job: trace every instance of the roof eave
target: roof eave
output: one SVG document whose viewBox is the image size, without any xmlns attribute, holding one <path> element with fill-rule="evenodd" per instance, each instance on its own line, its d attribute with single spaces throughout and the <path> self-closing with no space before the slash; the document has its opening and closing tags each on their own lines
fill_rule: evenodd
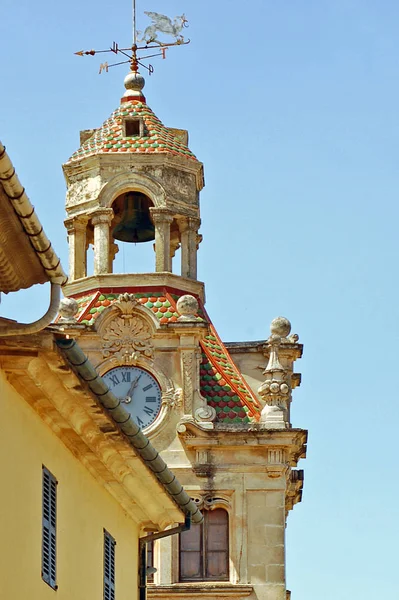
<svg viewBox="0 0 399 600">
<path fill-rule="evenodd" d="M 49 281 L 56 284 L 63 284 L 67 282 L 67 277 L 63 269 L 59 258 L 53 250 L 51 243 L 44 232 L 43 228 L 27 195 L 16 174 L 15 169 L 9 157 L 3 144 L 0 141 L 0 182 L 5 193 L 9 201 L 9 208 L 15 213 L 30 244 L 29 246 L 32 250 L 32 256 L 39 259 L 45 275 L 45 280 Z M 37 283 L 43 283 L 43 276 L 37 276 Z M 21 235 L 21 231 L 16 229 L 15 236 Z"/>
</svg>

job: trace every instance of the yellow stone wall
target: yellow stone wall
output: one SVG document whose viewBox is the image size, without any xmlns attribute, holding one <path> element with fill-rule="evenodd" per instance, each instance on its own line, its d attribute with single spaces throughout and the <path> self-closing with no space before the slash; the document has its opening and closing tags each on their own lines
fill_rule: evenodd
<svg viewBox="0 0 399 600">
<path fill-rule="evenodd" d="M 46 600 L 50 598 L 60 600 L 97 600 L 103 598 L 103 528 L 107 530 L 116 540 L 116 593 L 118 597 L 134 600 L 138 597 L 137 586 L 137 568 L 138 527 L 124 512 L 117 502 L 97 482 L 7 381 L 4 374 L 0 372 L 0 451 L 2 458 L 0 507 L 1 521 L 0 578 L 0 598 L 16 600 Z M 42 475 L 43 463 L 58 480 L 57 499 L 57 580 L 58 588 L 56 592 L 41 579 Z"/>
</svg>

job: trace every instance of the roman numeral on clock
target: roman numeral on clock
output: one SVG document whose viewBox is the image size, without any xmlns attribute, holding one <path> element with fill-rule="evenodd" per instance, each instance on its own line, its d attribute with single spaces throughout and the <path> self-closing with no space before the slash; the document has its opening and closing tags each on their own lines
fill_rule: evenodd
<svg viewBox="0 0 399 600">
<path fill-rule="evenodd" d="M 153 387 L 153 384 L 150 384 L 146 386 L 143 388 L 144 393 L 145 392 L 149 390 L 149 389 Z"/>
<path fill-rule="evenodd" d="M 122 382 L 130 382 L 131 380 L 131 375 L 130 371 L 126 371 L 128 372 L 122 372 Z"/>
<path fill-rule="evenodd" d="M 110 380 L 113 385 L 114 386 L 118 385 L 120 382 L 117 375 L 115 374 L 110 376 Z"/>
<path fill-rule="evenodd" d="M 145 407 L 144 410 L 145 413 L 149 416 L 153 415 L 154 414 L 154 410 L 153 409 L 149 407 Z"/>
<path fill-rule="evenodd" d="M 149 403 L 156 402 L 156 397 L 146 397 L 145 400 L 146 403 Z"/>
</svg>

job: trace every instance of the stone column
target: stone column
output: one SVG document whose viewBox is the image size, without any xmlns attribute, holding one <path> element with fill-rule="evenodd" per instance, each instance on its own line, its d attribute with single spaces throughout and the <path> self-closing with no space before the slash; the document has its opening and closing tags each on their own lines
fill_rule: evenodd
<svg viewBox="0 0 399 600">
<path fill-rule="evenodd" d="M 112 208 L 104 208 L 98 210 L 92 214 L 91 219 L 94 229 L 94 275 L 104 274 L 109 272 L 110 238 L 110 225 L 114 215 Z"/>
<path fill-rule="evenodd" d="M 74 281 L 74 280 L 86 277 L 87 273 L 86 248 L 86 240 L 87 218 L 79 217 L 69 218 L 64 222 L 68 233 L 69 257 L 69 281 Z"/>
<path fill-rule="evenodd" d="M 150 208 L 151 215 L 155 226 L 155 245 L 156 261 L 155 268 L 156 272 L 171 272 L 170 239 L 170 226 L 173 220 L 172 216 L 166 209 L 160 208 Z"/>
<path fill-rule="evenodd" d="M 188 217 L 179 221 L 179 227 L 181 234 L 181 276 L 193 279 L 197 279 L 197 245 L 198 231 L 200 224 L 200 219 L 196 218 Z"/>
</svg>

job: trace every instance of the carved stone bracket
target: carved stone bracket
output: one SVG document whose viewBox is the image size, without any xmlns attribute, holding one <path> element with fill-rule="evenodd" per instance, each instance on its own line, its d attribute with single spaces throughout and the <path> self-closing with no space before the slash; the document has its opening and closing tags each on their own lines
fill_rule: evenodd
<svg viewBox="0 0 399 600">
<path fill-rule="evenodd" d="M 268 450 L 266 470 L 268 477 L 273 478 L 277 478 L 288 472 L 289 470 L 287 463 L 286 453 L 284 449 L 276 448 L 278 449 L 270 449 Z"/>
<path fill-rule="evenodd" d="M 286 511 L 292 510 L 295 504 L 301 501 L 302 497 L 303 484 L 304 480 L 304 470 L 290 470 L 289 472 L 287 485 L 286 504 Z"/>
</svg>

